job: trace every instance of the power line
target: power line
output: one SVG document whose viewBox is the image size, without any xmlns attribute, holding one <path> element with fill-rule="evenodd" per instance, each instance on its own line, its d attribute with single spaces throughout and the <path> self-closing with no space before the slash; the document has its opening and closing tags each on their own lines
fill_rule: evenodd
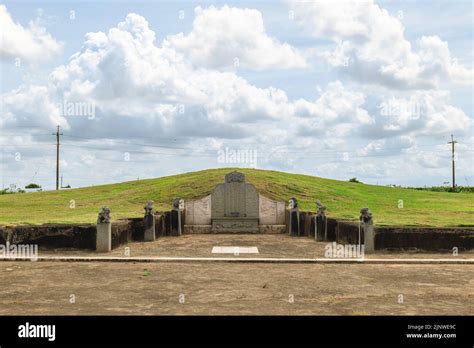
<svg viewBox="0 0 474 348">
<path fill-rule="evenodd" d="M 126 141 L 111 139 L 115 144 L 122 144 L 130 146 L 151 147 L 164 148 L 186 150 L 195 149 L 195 147 L 190 147 L 176 146 L 156 144 L 142 143 L 138 143 Z M 306 151 L 302 150 L 308 154 L 320 154 L 321 152 L 330 153 L 337 153 L 356 152 L 353 150 L 337 150 L 327 149 L 315 151 Z M 298 153 L 302 151 L 298 150 L 286 150 L 284 149 L 293 145 L 276 145 L 280 148 L 270 151 L 265 151 L 259 150 L 258 153 L 273 153 L 284 150 L 288 153 Z M 61 134 L 65 137 L 81 139 L 88 140 L 98 140 L 97 138 L 93 138 L 69 134 Z M 255 144 L 264 146 L 268 144 L 266 144 L 259 142 L 242 142 L 240 139 L 239 141 L 241 145 L 246 145 Z M 432 147 L 440 144 L 438 143 L 434 143 L 430 144 L 419 144 L 415 146 L 420 148 L 427 147 Z M 408 147 L 385 147 L 384 150 L 402 150 Z M 160 140 L 169 140 L 176 141 L 178 138 L 160 138 Z M 6 135 L 15 136 L 15 134 L 3 134 L 1 135 Z M 229 141 L 235 141 L 235 139 L 229 139 Z M 16 146 L 14 145 L 6 145 L 9 146 Z M 21 133 L 16 135 L 22 135 Z"/>
<path fill-rule="evenodd" d="M 181 150 L 195 150 L 186 152 L 178 151 L 162 152 L 148 151 L 139 149 L 135 150 L 123 150 L 108 147 L 108 144 L 103 144 L 102 147 L 93 145 L 89 142 L 75 141 L 60 144 L 60 135 L 68 137 L 89 140 L 99 140 L 80 136 L 60 133 L 60 126 L 57 126 L 57 131 L 52 134 L 56 136 L 56 144 L 45 144 L 40 142 L 32 144 L 31 146 L 44 145 L 56 145 L 56 189 L 59 190 L 59 146 L 69 146 L 81 148 L 87 148 L 97 150 L 119 152 L 126 152 L 149 155 L 174 156 L 178 157 L 215 158 L 217 150 L 196 151 L 196 147 L 187 147 L 169 146 L 154 144 L 135 143 L 133 142 L 113 140 L 113 144 L 123 144 L 129 146 L 152 147 Z M 380 152 L 369 154 L 357 154 L 357 150 L 331 150 L 327 149 L 316 151 L 294 150 L 286 149 L 289 145 L 280 145 L 272 151 L 264 151 L 258 150 L 258 155 L 269 153 L 269 156 L 262 156 L 263 160 L 276 156 L 280 158 L 290 156 L 299 159 L 309 158 L 325 160 L 325 163 L 338 163 L 345 162 L 351 159 L 355 159 L 371 157 L 388 157 L 399 154 L 406 147 L 386 147 Z M 452 145 L 452 154 L 453 190 L 455 190 L 455 151 L 454 144 L 458 143 L 451 134 L 451 141 L 447 143 Z M 335 153 L 351 154 L 346 160 L 334 160 Z M 432 147 L 439 144 L 422 144 L 415 146 L 420 148 L 427 147 Z M 108 158 L 96 159 L 117 162 L 122 162 L 123 160 Z M 39 169 L 38 167 L 33 177 L 35 177 Z M 7 144 L 5 146 L 16 146 Z M 22 147 L 28 145 L 18 145 Z M 463 150 L 469 152 L 473 150 Z M 245 146 L 245 143 L 240 144 Z M 316 156 L 310 154 L 317 154 Z"/>
<path fill-rule="evenodd" d="M 451 141 L 447 143 L 450 144 L 451 144 L 452 150 L 452 187 L 454 193 L 456 191 L 455 176 L 455 143 L 457 143 L 457 141 L 455 141 L 453 136 L 451 133 Z"/>
<path fill-rule="evenodd" d="M 166 145 L 148 144 L 138 143 L 119 141 L 120 140 L 111 139 L 115 142 L 113 143 L 122 144 L 136 146 L 149 147 L 166 148 L 177 149 L 181 149 L 186 150 L 190 148 L 188 147 L 179 147 Z M 97 139 L 79 136 L 71 135 L 63 135 L 66 137 L 76 138 L 80 139 L 91 140 L 97 140 Z"/>
<path fill-rule="evenodd" d="M 56 135 L 56 190 L 59 190 L 59 153 L 60 139 L 60 135 L 64 135 L 61 133 L 60 132 L 60 125 L 57 125 L 57 130 L 55 134 L 54 133 L 51 135 Z"/>
</svg>

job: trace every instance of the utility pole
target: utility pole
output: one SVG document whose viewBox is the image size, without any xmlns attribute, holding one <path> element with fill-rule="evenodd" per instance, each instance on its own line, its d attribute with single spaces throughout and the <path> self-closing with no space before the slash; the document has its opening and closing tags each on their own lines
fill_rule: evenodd
<svg viewBox="0 0 474 348">
<path fill-rule="evenodd" d="M 455 176 L 455 143 L 457 143 L 457 141 L 455 141 L 453 136 L 451 133 L 451 141 L 447 143 L 452 145 L 452 189 L 454 193 L 456 191 Z"/>
<path fill-rule="evenodd" d="M 61 133 L 60 132 L 60 127 L 58 124 L 56 133 L 51 134 L 54 135 L 56 135 L 56 190 L 59 190 L 59 153 L 60 139 L 60 135 L 64 135 Z"/>
</svg>

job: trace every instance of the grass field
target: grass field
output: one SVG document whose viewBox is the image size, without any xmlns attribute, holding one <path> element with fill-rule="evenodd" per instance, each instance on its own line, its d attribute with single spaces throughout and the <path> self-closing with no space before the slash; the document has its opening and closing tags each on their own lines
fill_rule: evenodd
<svg viewBox="0 0 474 348">
<path fill-rule="evenodd" d="M 255 185 L 259 192 L 270 198 L 286 201 L 293 196 L 297 198 L 302 209 L 316 211 L 314 201 L 319 198 L 327 207 L 327 216 L 357 221 L 360 208 L 367 206 L 373 211 L 375 224 L 380 225 L 434 226 L 474 226 L 474 194 L 466 193 L 432 192 L 346 182 L 310 176 L 271 171 L 248 169 L 238 169 L 246 174 L 246 181 Z M 0 195 L 0 224 L 84 223 L 95 223 L 98 209 L 104 205 L 110 206 L 113 220 L 128 217 L 139 217 L 143 215 L 143 207 L 147 200 L 154 200 L 156 209 L 161 210 L 170 209 L 173 198 L 178 196 L 186 200 L 200 198 L 210 193 L 216 184 L 223 182 L 224 176 L 231 168 L 207 170 L 160 178 L 58 191 Z M 403 208 L 399 208 L 399 200 L 403 200 Z"/>
</svg>

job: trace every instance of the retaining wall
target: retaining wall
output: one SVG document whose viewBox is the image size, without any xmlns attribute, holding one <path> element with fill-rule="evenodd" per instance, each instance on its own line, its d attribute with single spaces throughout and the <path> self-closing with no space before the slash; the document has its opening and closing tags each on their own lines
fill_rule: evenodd
<svg viewBox="0 0 474 348">
<path fill-rule="evenodd" d="M 439 228 L 425 227 L 387 227 L 375 225 L 375 249 L 379 250 L 383 249 L 390 250 L 403 250 L 416 249 L 430 251 L 443 251 L 452 250 L 455 246 L 460 251 L 474 249 L 474 228 L 466 227 Z M 339 220 L 327 217 L 327 231 L 328 241 L 335 241 L 340 244 L 358 244 L 359 240 L 359 224 L 351 221 Z M 300 212 L 300 227 L 304 236 L 308 236 L 314 239 L 315 226 L 314 228 L 316 214 L 312 212 Z M 361 243 L 364 243 L 364 235 L 361 231 Z"/>
<path fill-rule="evenodd" d="M 458 227 L 446 228 L 414 227 L 386 227 L 382 226 L 378 227 L 375 224 L 375 250 L 406 250 L 415 249 L 429 251 L 447 251 L 457 247 L 459 251 L 474 249 L 474 228 L 456 228 Z M 359 228 L 357 223 L 345 221 L 337 221 L 336 226 L 336 237 L 335 241 L 340 244 L 357 244 L 358 240 Z M 364 243 L 364 236 L 361 232 L 361 243 Z"/>
<path fill-rule="evenodd" d="M 314 238 L 315 236 L 315 223 L 316 213 L 310 212 L 300 211 L 300 227 L 302 230 L 302 236 L 308 236 Z M 327 235 L 328 241 L 336 241 L 336 229 L 338 220 L 331 218 L 327 217 Z"/>
<path fill-rule="evenodd" d="M 36 244 L 40 247 L 50 247 L 55 248 L 64 247 L 68 248 L 89 249 L 95 250 L 96 236 L 96 226 L 91 224 L 75 225 L 60 225 L 46 224 L 40 226 L 20 225 L 12 227 L 0 226 L 0 244 L 4 244 L 8 242 L 12 244 Z"/>
<path fill-rule="evenodd" d="M 375 227 L 375 245 L 376 249 L 418 249 L 432 251 L 443 251 L 452 250 L 455 246 L 460 251 L 474 249 L 474 228 L 448 228 L 408 227 L 404 228 L 396 227 Z"/>
<path fill-rule="evenodd" d="M 378 251 L 382 249 L 393 250 L 403 250 L 416 249 L 430 251 L 447 251 L 457 247 L 459 251 L 474 249 L 474 228 L 467 227 L 461 228 L 397 227 L 379 227 L 375 226 L 375 247 Z M 63 224 L 46 224 L 39 226 L 22 225 L 14 226 L 0 226 L 0 244 L 10 243 L 15 244 L 36 244 L 40 247 L 57 248 L 95 249 L 96 237 L 96 224 L 67 225 Z M 144 231 L 143 218 L 133 218 L 124 220 L 119 220 L 112 223 L 112 250 L 133 240 L 144 241 Z M 327 231 L 328 241 L 335 241 L 340 244 L 357 244 L 359 237 L 358 223 L 335 219 L 327 217 Z M 156 213 L 155 237 L 170 236 L 170 212 Z M 316 214 L 312 212 L 300 212 L 300 227 L 303 236 L 314 238 L 314 223 Z M 260 233 L 285 233 L 285 225 L 277 225 L 260 229 Z M 197 230 L 191 233 L 204 233 L 208 232 L 208 226 L 196 226 Z M 185 217 L 183 215 L 182 224 L 182 230 L 186 233 L 184 226 Z M 362 232 L 360 242 L 364 242 Z"/>
</svg>

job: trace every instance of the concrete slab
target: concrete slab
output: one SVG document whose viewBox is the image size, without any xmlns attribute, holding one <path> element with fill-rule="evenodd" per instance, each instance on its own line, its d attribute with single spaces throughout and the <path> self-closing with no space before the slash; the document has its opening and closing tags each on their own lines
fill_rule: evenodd
<svg viewBox="0 0 474 348">
<path fill-rule="evenodd" d="M 230 246 L 216 246 L 212 249 L 211 253 L 216 254 L 258 254 L 259 252 L 257 247 L 250 247 Z"/>
<path fill-rule="evenodd" d="M 174 262 L 178 263 L 187 262 L 195 263 L 204 262 L 254 263 L 263 263 L 316 264 L 457 264 L 474 265 L 474 259 L 379 259 L 369 259 L 365 258 L 357 259 L 317 258 L 313 259 L 295 258 L 258 258 L 218 257 L 111 257 L 101 257 L 53 256 L 44 256 L 33 259 L 28 257 L 14 258 L 0 258 L 0 262 L 4 261 L 8 262 L 15 261 L 44 262 L 132 262 L 130 263 L 139 262 L 151 263 L 162 262 Z"/>
</svg>

